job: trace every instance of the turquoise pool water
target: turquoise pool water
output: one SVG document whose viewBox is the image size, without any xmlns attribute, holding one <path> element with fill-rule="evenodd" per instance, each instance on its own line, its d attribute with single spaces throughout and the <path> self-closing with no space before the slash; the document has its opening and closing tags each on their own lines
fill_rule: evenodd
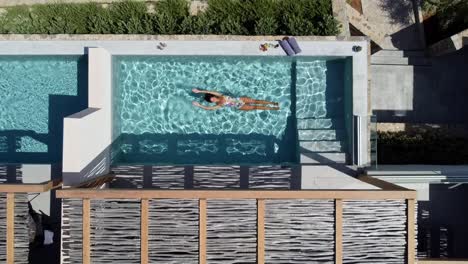
<svg viewBox="0 0 468 264">
<path fill-rule="evenodd" d="M 87 96 L 86 88 L 87 70 L 87 63 L 85 57 L 73 56 L 0 56 L 0 162 L 53 162 L 61 160 L 62 145 L 63 117 L 86 108 Z"/>
<path fill-rule="evenodd" d="M 326 82 L 327 60 L 310 57 L 265 57 L 153 56 L 115 56 L 114 62 L 114 136 L 117 140 L 114 145 L 115 163 L 134 163 L 203 164 L 276 163 L 298 163 L 298 144 L 296 124 L 296 114 L 301 115 L 314 113 L 318 116 L 329 112 L 322 99 L 326 96 Z M 192 101 L 203 102 L 200 96 L 191 92 L 194 87 L 204 90 L 213 90 L 233 96 L 246 96 L 280 103 L 280 111 L 241 111 L 225 108 L 213 111 L 208 111 L 192 106 Z M 305 102 L 296 108 L 296 90 L 301 90 L 301 100 Z"/>
</svg>

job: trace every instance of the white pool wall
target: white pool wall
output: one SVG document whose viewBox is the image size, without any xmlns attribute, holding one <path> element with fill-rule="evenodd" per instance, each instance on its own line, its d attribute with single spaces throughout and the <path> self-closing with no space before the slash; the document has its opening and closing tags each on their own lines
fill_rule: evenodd
<svg viewBox="0 0 468 264">
<path fill-rule="evenodd" d="M 104 49 L 100 48 L 90 48 L 88 52 L 88 108 L 80 112 L 67 117 L 64 120 L 63 153 L 63 161 L 64 185 L 74 185 L 94 177 L 103 175 L 109 173 L 110 161 L 110 146 L 112 143 L 112 60 L 111 54 Z"/>
</svg>

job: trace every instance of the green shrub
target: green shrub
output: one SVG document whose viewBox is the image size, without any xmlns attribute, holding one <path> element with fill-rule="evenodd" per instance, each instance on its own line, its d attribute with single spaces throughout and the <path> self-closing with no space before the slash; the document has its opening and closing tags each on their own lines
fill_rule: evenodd
<svg viewBox="0 0 468 264">
<path fill-rule="evenodd" d="M 278 27 L 277 24 L 278 23 L 275 17 L 263 17 L 259 19 L 255 25 L 255 35 L 275 35 L 277 32 Z"/>
<path fill-rule="evenodd" d="M 184 0 L 164 0 L 157 2 L 156 8 L 156 14 L 154 15 L 155 29 L 156 34 L 180 34 L 182 30 L 182 25 L 186 19 L 189 15 L 189 9 L 188 2 Z"/>
<path fill-rule="evenodd" d="M 220 34 L 248 35 L 248 32 L 244 25 L 247 16 L 245 15 L 243 2 L 239 0 L 209 0 L 207 9 L 204 14 L 212 21 L 211 30 L 214 34 L 216 32 Z"/>
<path fill-rule="evenodd" d="M 184 34 L 212 34 L 212 32 L 213 22 L 203 13 L 196 16 L 189 16 L 185 18 L 181 24 L 181 33 Z"/>
<path fill-rule="evenodd" d="M 332 35 L 338 33 L 337 24 L 332 16 L 330 0 L 208 0 L 208 6 L 206 10 L 196 15 L 189 15 L 189 0 L 163 0 L 156 2 L 155 13 L 149 13 L 145 2 L 126 1 L 111 3 L 106 9 L 97 3 L 77 4 L 57 4 L 35 5 L 30 7 L 22 6 L 7 8 L 5 14 L 0 15 L 0 33 L 41 34 L 225 34 L 248 35 Z"/>
<path fill-rule="evenodd" d="M 110 34 L 114 33 L 113 30 L 112 19 L 111 15 L 109 11 L 103 8 L 97 9 L 97 13 L 88 20 L 87 23 L 88 34 Z"/>
<path fill-rule="evenodd" d="M 333 35 L 338 33 L 338 25 L 335 19 L 333 18 L 332 13 L 331 1 L 321 1 L 299 0 L 283 0 L 279 2 L 279 8 L 283 13 L 280 26 L 280 30 L 281 34 L 302 35 Z"/>
<path fill-rule="evenodd" d="M 409 134 L 406 132 L 379 132 L 378 147 L 378 163 L 385 164 L 468 164 L 468 139 L 466 138 L 449 136 L 439 132 L 428 131 L 415 134 Z"/>
<path fill-rule="evenodd" d="M 435 42 L 464 30 L 468 27 L 468 0 L 422 0 L 422 8 L 426 15 L 435 15 L 425 21 L 434 21 L 434 29 L 427 31 L 433 35 L 428 36 L 429 42 Z"/>
<path fill-rule="evenodd" d="M 250 34 L 257 35 L 276 35 L 278 32 L 278 19 L 281 13 L 278 9 L 277 1 L 273 0 L 254 0 L 249 2 L 249 6 L 247 12 L 249 21 L 248 21 L 246 26 L 248 29 Z"/>
<path fill-rule="evenodd" d="M 110 5 L 108 9 L 110 21 L 110 28 L 112 33 L 117 34 L 146 34 L 144 33 L 153 34 L 153 28 L 150 17 L 147 12 L 146 4 L 143 2 L 123 1 L 125 2 L 117 2 Z"/>
<path fill-rule="evenodd" d="M 48 4 L 44 5 L 36 5 L 31 8 L 30 15 L 32 19 L 33 29 L 34 33 L 47 34 L 59 34 L 63 33 L 76 34 L 84 34 L 88 33 L 87 26 L 87 22 L 91 17 L 92 15 L 96 14 L 98 7 L 94 4 Z"/>
<path fill-rule="evenodd" d="M 29 34 L 34 33 L 32 22 L 32 18 L 30 15 L 29 7 L 25 6 L 17 6 L 6 9 L 6 13 L 2 14 L 0 18 L 0 32 L 3 34 L 9 33 L 24 34 Z"/>
</svg>

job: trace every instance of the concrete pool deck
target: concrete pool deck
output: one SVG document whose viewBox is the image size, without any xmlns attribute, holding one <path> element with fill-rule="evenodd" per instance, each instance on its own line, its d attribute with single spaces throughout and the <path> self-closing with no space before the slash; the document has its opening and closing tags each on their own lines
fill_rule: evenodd
<svg viewBox="0 0 468 264">
<path fill-rule="evenodd" d="M 94 70 L 110 69 L 111 65 L 110 61 L 96 63 L 100 60 L 93 57 L 91 50 L 100 50 L 111 55 L 207 55 L 230 56 L 285 56 L 285 52 L 280 48 L 271 48 L 266 52 L 259 51 L 259 45 L 263 43 L 274 43 L 282 37 L 274 36 L 258 36 L 254 37 L 236 36 L 177 36 L 97 35 L 28 35 L 0 35 L 0 55 L 81 55 L 88 54 L 90 78 Z M 353 115 L 357 117 L 355 125 L 358 137 L 354 140 L 357 150 L 355 159 L 357 164 L 364 167 L 369 161 L 368 144 L 369 140 L 368 125 L 369 108 L 368 85 L 368 49 L 369 43 L 366 37 L 296 37 L 303 52 L 296 56 L 304 56 L 352 58 Z M 107 100 L 102 98 L 92 98 L 90 97 L 103 95 L 102 91 L 90 91 L 94 89 L 102 89 L 99 78 L 89 79 L 89 102 Z M 71 173 L 83 173 L 86 166 L 74 164 Z M 82 155 L 82 152 L 68 151 L 64 141 L 64 154 Z M 157 48 L 160 41 L 166 43 L 167 47 L 162 50 Z M 91 115 L 98 115 L 100 111 L 88 114 L 82 119 L 89 119 Z M 353 46 L 361 46 L 362 50 L 358 52 L 353 52 Z M 78 126 L 79 118 L 74 117 L 73 122 Z M 87 177 L 93 175 L 92 170 L 86 173 Z M 77 160 L 70 156 L 63 160 Z M 108 73 L 101 78 L 112 78 Z M 64 172 L 67 172 L 67 166 L 64 161 Z M 90 161 L 91 157 L 78 159 Z M 85 144 L 91 144 L 93 149 L 95 145 L 92 141 Z M 106 149 L 100 149 L 101 153 L 106 152 Z M 96 131 L 101 128 L 92 126 Z M 67 139 L 76 143 L 76 139 Z M 109 82 L 104 86 L 109 87 Z M 92 153 L 97 154 L 98 150 Z M 108 138 L 110 133 L 106 133 Z"/>
</svg>

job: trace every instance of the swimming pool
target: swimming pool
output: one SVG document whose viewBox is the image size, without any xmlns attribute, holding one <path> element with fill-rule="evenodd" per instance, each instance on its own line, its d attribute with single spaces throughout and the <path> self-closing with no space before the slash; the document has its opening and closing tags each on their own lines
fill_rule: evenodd
<svg viewBox="0 0 468 264">
<path fill-rule="evenodd" d="M 61 162 L 63 125 L 63 118 L 87 107 L 87 64 L 85 56 L 0 56 L 0 162 L 31 163 Z"/>
<path fill-rule="evenodd" d="M 147 163 L 152 164 L 290 164 L 299 162 L 299 145 L 297 125 L 297 117 L 304 119 L 312 118 L 318 122 L 326 122 L 326 118 L 342 114 L 344 106 L 342 89 L 338 94 L 329 94 L 331 89 L 327 89 L 327 81 L 330 77 L 327 73 L 328 60 L 312 57 L 207 56 L 114 56 L 113 133 L 115 140 L 113 147 L 114 163 L 121 164 Z M 200 96 L 191 92 L 194 87 L 204 90 L 213 90 L 234 96 L 246 96 L 258 99 L 279 102 L 280 111 L 251 111 L 247 112 L 228 109 L 209 111 L 192 106 L 192 101 L 203 102 Z M 336 97 L 336 102 L 327 99 L 331 96 Z"/>
</svg>

